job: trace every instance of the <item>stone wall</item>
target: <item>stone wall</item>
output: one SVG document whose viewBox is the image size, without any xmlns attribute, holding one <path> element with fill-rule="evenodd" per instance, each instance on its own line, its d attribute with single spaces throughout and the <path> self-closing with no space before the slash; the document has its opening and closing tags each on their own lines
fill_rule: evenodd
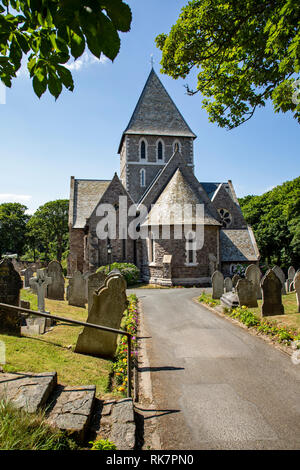
<svg viewBox="0 0 300 470">
<path fill-rule="evenodd" d="M 196 263 L 193 265 L 187 265 L 185 239 L 177 240 L 173 238 L 173 231 L 171 231 L 171 240 L 160 239 L 154 240 L 155 261 L 148 264 L 148 242 L 144 240 L 143 247 L 143 262 L 141 267 L 141 271 L 144 279 L 152 283 L 163 284 L 164 271 L 163 260 L 164 256 L 172 254 L 171 276 L 173 284 L 189 284 L 208 285 L 210 281 L 209 258 L 209 254 L 213 254 L 218 261 L 219 257 L 218 248 L 219 226 L 205 226 L 204 239 L 204 245 L 196 254 Z"/>
<path fill-rule="evenodd" d="M 125 187 L 132 197 L 135 202 L 138 202 L 143 194 L 159 172 L 170 159 L 174 152 L 174 142 L 179 142 L 181 154 L 186 163 L 193 165 L 193 140 L 192 138 L 145 135 L 127 135 L 124 139 L 120 154 L 120 170 L 121 180 Z M 147 160 L 140 161 L 139 151 L 139 147 L 141 139 L 145 139 L 147 150 Z M 163 143 L 164 153 L 164 157 L 162 161 L 157 159 L 157 144 L 159 140 Z M 140 171 L 143 167 L 146 172 L 146 187 L 140 187 Z"/>
</svg>

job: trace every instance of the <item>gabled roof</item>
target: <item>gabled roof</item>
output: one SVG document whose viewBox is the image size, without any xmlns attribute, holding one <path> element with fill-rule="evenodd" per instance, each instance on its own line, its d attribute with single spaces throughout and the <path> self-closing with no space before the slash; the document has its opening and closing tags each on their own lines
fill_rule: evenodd
<svg viewBox="0 0 300 470">
<path fill-rule="evenodd" d="M 71 180 L 71 189 L 69 211 L 69 224 L 74 228 L 84 228 L 86 223 L 86 219 L 90 216 L 93 210 L 110 183 L 110 180 L 95 180 L 75 179 Z"/>
<path fill-rule="evenodd" d="M 173 176 L 179 167 L 183 175 L 194 192 L 200 197 L 201 201 L 205 203 L 206 210 L 210 215 L 210 217 L 216 221 L 221 221 L 220 217 L 216 209 L 211 202 L 206 192 L 195 176 L 191 167 L 187 165 L 180 152 L 176 151 L 161 171 L 155 178 L 140 200 L 139 205 L 144 205 L 149 210 L 151 204 L 155 204 L 162 192 Z"/>
<path fill-rule="evenodd" d="M 181 169 L 177 168 L 175 172 L 149 212 L 149 214 L 144 223 L 146 225 L 170 225 L 193 224 L 218 225 L 219 227 L 220 223 L 212 215 L 208 210 L 206 202 L 185 177 Z M 204 208 L 204 213 L 197 213 L 196 210 L 197 205 Z M 191 210 L 188 210 L 188 204 Z"/>
<path fill-rule="evenodd" d="M 246 229 L 222 229 L 220 232 L 220 242 L 221 262 L 231 262 L 258 261 L 260 257 L 259 253 L 253 233 L 250 227 Z"/>
<path fill-rule="evenodd" d="M 196 136 L 192 131 L 186 122 L 153 69 L 152 69 L 127 127 L 123 133 L 118 152 L 120 153 L 122 142 L 125 135 L 131 134 L 160 135 L 196 138 Z"/>
</svg>

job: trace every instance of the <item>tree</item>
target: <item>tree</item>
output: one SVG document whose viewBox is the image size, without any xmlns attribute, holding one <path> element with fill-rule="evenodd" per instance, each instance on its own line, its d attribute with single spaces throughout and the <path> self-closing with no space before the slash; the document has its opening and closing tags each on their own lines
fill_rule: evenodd
<svg viewBox="0 0 300 470">
<path fill-rule="evenodd" d="M 28 236 L 30 240 L 30 244 L 33 249 L 37 249 L 41 252 L 45 253 L 45 259 L 47 262 L 52 254 L 59 262 L 61 260 L 63 252 L 68 249 L 68 218 L 69 200 L 57 200 L 55 201 L 51 201 L 39 207 L 27 224 Z"/>
<path fill-rule="evenodd" d="M 60 95 L 63 86 L 72 92 L 74 85 L 71 72 L 63 65 L 72 57 L 76 59 L 83 54 L 86 46 L 98 58 L 103 54 L 113 61 L 119 52 L 120 44 L 119 31 L 124 32 L 129 31 L 131 23 L 131 11 L 128 5 L 121 0 L 0 0 L 0 78 L 7 87 L 11 87 L 12 81 L 21 65 L 23 55 L 27 55 L 28 60 L 27 65 L 36 95 L 40 97 L 48 88 L 51 94 L 56 98 Z"/>
<path fill-rule="evenodd" d="M 162 52 L 162 72 L 176 79 L 180 77 L 185 78 L 195 66 L 199 71 L 196 91 L 186 86 L 188 94 L 200 92 L 203 96 L 202 106 L 208 113 L 210 122 L 217 122 L 219 126 L 231 129 L 238 126 L 251 118 L 258 107 L 264 106 L 268 99 L 272 100 L 275 112 L 283 112 L 292 111 L 294 118 L 300 122 L 300 81 L 296 81 L 300 68 L 300 0 L 270 0 L 266 1 L 248 0 L 192 0 L 182 10 L 178 20 L 169 33 L 159 35 L 155 42 Z"/>
<path fill-rule="evenodd" d="M 4 203 L 0 205 L 0 257 L 7 253 L 22 255 L 26 241 L 26 225 L 29 219 L 29 216 L 25 214 L 27 207 L 19 203 Z"/>
<path fill-rule="evenodd" d="M 287 182 L 260 196 L 247 196 L 238 200 L 246 220 L 253 228 L 262 258 L 267 264 L 277 264 L 286 269 L 291 265 L 298 267 L 300 266 L 300 177 Z"/>
</svg>

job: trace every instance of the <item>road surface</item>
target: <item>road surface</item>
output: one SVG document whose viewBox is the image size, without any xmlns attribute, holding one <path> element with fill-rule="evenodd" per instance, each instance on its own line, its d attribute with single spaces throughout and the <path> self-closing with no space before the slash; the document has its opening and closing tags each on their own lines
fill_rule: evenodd
<svg viewBox="0 0 300 470">
<path fill-rule="evenodd" d="M 143 320 L 146 331 L 141 343 L 146 348 L 150 366 L 153 393 L 157 414 L 156 420 L 161 442 L 162 449 L 190 450 L 199 449 L 300 449 L 300 365 L 292 364 L 291 357 L 240 327 L 197 304 L 193 300 L 200 292 L 198 288 L 188 289 L 138 289 L 134 291 L 142 302 Z M 141 373 L 146 372 L 146 368 L 141 367 Z"/>
</svg>

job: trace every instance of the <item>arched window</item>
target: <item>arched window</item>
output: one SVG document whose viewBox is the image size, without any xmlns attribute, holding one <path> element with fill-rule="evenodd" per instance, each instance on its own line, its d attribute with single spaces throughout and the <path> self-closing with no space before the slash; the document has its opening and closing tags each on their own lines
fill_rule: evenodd
<svg viewBox="0 0 300 470">
<path fill-rule="evenodd" d="M 173 152 L 175 153 L 176 151 L 181 152 L 181 145 L 178 139 L 176 139 L 173 144 Z"/>
<path fill-rule="evenodd" d="M 186 265 L 194 265 L 197 263 L 196 248 L 195 236 L 195 232 L 191 231 L 186 235 Z"/>
<path fill-rule="evenodd" d="M 140 142 L 140 159 L 142 160 L 146 160 L 147 158 L 147 147 L 146 142 L 143 138 Z"/>
<path fill-rule="evenodd" d="M 145 169 L 141 169 L 140 172 L 140 185 L 141 187 L 145 187 L 146 185 L 146 173 Z"/>
<path fill-rule="evenodd" d="M 162 161 L 164 158 L 164 148 L 163 143 L 160 139 L 157 143 L 157 159 L 158 161 Z"/>
</svg>

